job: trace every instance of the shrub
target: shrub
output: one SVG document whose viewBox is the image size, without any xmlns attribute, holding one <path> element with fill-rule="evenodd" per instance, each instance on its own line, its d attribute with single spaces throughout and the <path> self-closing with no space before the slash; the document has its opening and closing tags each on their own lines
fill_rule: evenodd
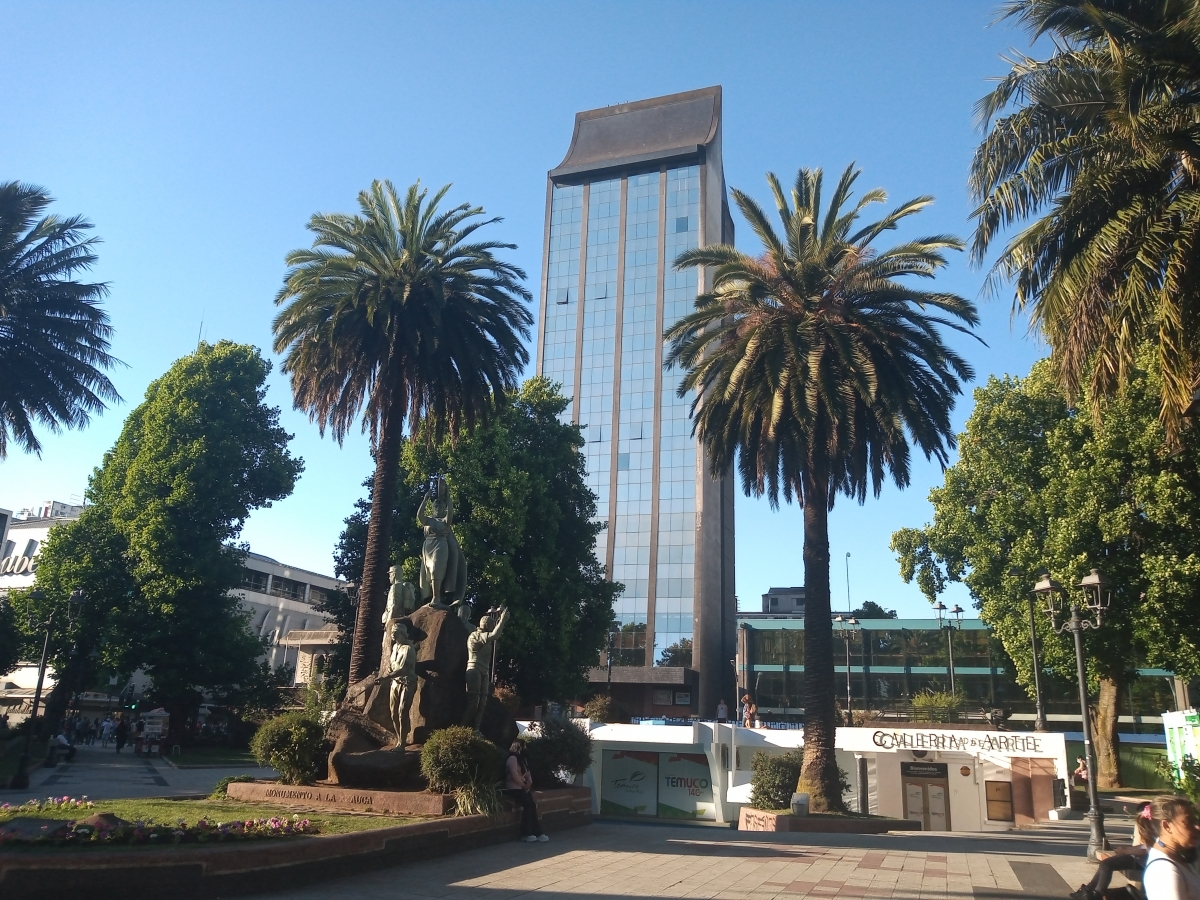
<svg viewBox="0 0 1200 900">
<path fill-rule="evenodd" d="M 1156 772 L 1171 785 L 1174 792 L 1186 796 L 1195 803 L 1200 802 L 1200 762 L 1189 755 L 1185 755 L 1178 770 L 1166 757 L 1160 758 L 1156 765 Z"/>
<path fill-rule="evenodd" d="M 763 751 L 756 752 L 752 762 L 752 788 L 750 804 L 753 808 L 768 810 L 789 809 L 792 795 L 796 790 L 802 763 L 802 751 L 796 750 L 780 756 L 771 755 Z"/>
<path fill-rule="evenodd" d="M 918 722 L 952 722 L 957 720 L 959 710 L 964 705 L 965 697 L 961 694 L 928 689 L 914 695 L 911 700 L 912 712 L 912 720 Z"/>
<path fill-rule="evenodd" d="M 494 695 L 509 713 L 515 717 L 520 707 L 521 700 L 514 689 L 507 685 L 503 684 L 499 684 L 493 691 Z"/>
<path fill-rule="evenodd" d="M 323 727 L 310 713 L 299 711 L 285 713 L 268 720 L 261 725 L 250 743 L 251 752 L 260 764 L 271 766 L 279 772 L 281 782 L 288 784 L 308 784 L 315 780 L 320 769 L 321 759 L 325 752 L 325 739 Z"/>
<path fill-rule="evenodd" d="M 456 811 L 457 815 L 496 814 L 502 809 L 497 785 L 503 773 L 504 755 L 497 747 L 466 726 L 452 726 L 433 733 L 423 746 L 421 757 L 421 771 L 433 791 L 446 794 L 454 792 L 456 799 Z"/>
<path fill-rule="evenodd" d="M 567 776 L 572 778 L 582 775 L 590 767 L 592 759 L 592 742 L 589 735 L 569 720 L 560 716 L 552 716 L 535 724 L 520 737 L 524 742 L 529 767 L 535 788 L 543 789 L 557 787 L 569 782 Z"/>
<path fill-rule="evenodd" d="M 217 800 L 223 800 L 228 799 L 227 788 L 230 783 L 239 783 L 252 782 L 256 779 L 249 775 L 240 775 L 238 776 L 226 776 L 218 781 L 208 799 Z"/>
<path fill-rule="evenodd" d="M 598 694 L 587 701 L 584 708 L 584 714 L 587 718 L 604 723 L 618 723 L 628 721 L 628 715 L 623 707 L 606 694 Z"/>
</svg>

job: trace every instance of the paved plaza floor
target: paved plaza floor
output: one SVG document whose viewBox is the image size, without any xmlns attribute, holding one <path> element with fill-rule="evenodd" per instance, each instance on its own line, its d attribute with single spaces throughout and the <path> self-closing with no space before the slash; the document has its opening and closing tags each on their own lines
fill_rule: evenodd
<svg viewBox="0 0 1200 900">
<path fill-rule="evenodd" d="M 945 900 L 1043 900 L 1063 898 L 1095 872 L 1084 856 L 1087 834 L 1081 822 L 1000 834 L 899 833 L 877 836 L 749 833 L 714 827 L 648 825 L 603 820 L 592 825 L 554 834 L 549 844 L 513 842 L 447 857 L 316 884 L 310 887 L 257 896 L 257 900 L 314 900 L 318 898 L 486 900 L 581 898 L 731 898 L 755 900 L 778 898 Z M 1116 827 L 1121 841 L 1128 827 L 1122 823 Z"/>
<path fill-rule="evenodd" d="M 242 767 L 176 769 L 163 759 L 136 756 L 128 745 L 119 755 L 111 745 L 105 749 L 97 744 L 79 746 L 74 760 L 69 763 L 61 762 L 54 769 L 38 768 L 31 773 L 29 789 L 18 791 L 0 789 L 0 801 L 15 804 L 34 798 L 42 798 L 53 795 L 86 796 L 93 800 L 197 795 L 209 793 L 221 778 L 232 775 L 248 774 L 260 778 L 272 778 L 277 774 L 270 768 Z"/>
</svg>

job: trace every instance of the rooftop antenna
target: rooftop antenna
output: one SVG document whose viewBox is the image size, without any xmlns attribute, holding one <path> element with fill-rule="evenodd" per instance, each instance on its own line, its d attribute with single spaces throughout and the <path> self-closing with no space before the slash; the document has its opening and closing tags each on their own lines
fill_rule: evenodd
<svg viewBox="0 0 1200 900">
<path fill-rule="evenodd" d="M 197 341 L 197 348 L 198 350 L 202 339 L 204 324 L 204 319 L 205 309 L 202 309 L 202 314 L 198 330 Z"/>
</svg>

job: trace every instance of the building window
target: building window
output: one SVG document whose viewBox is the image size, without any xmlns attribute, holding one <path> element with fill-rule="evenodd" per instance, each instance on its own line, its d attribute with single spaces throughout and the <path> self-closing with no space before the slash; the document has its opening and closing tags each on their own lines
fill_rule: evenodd
<svg viewBox="0 0 1200 900">
<path fill-rule="evenodd" d="M 1010 782 L 985 781 L 986 815 L 987 820 L 996 821 L 1011 822 L 1015 821 L 1013 812 L 1012 791 L 1012 786 Z"/>
<path fill-rule="evenodd" d="M 630 453 L 618 453 L 618 466 L 617 464 L 618 471 L 628 471 L 630 468 Z"/>
<path fill-rule="evenodd" d="M 312 586 L 309 587 L 309 602 L 313 605 L 319 605 L 323 603 L 327 600 L 328 594 L 326 590 Z"/>
<path fill-rule="evenodd" d="M 277 576 L 272 579 L 271 590 L 271 595 L 283 598 L 295 600 L 303 600 L 305 596 L 305 583 Z"/>
<path fill-rule="evenodd" d="M 682 217 L 677 217 L 675 221 L 675 233 L 684 233 L 689 231 L 689 217 L 684 216 Z"/>
<path fill-rule="evenodd" d="M 268 574 L 254 570 L 243 568 L 241 588 L 250 591 L 266 594 L 268 589 Z"/>
</svg>

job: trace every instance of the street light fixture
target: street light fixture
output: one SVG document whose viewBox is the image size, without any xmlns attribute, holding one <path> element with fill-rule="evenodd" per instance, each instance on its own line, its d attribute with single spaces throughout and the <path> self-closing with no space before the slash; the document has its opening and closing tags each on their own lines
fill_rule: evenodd
<svg viewBox="0 0 1200 900">
<path fill-rule="evenodd" d="M 852 707 L 851 678 L 850 640 L 854 630 L 860 626 L 859 622 L 853 615 L 849 616 L 838 615 L 833 619 L 840 627 L 845 645 L 846 685 L 847 704 L 846 709 L 848 726 L 853 726 Z"/>
<path fill-rule="evenodd" d="M 1111 592 L 1106 580 L 1095 567 L 1078 584 L 1084 595 L 1084 606 L 1068 596 L 1066 589 L 1043 569 L 1032 591 L 1045 599 L 1052 627 L 1057 635 L 1069 630 L 1074 637 L 1085 755 L 1088 775 L 1087 782 L 1089 809 L 1086 816 L 1091 826 L 1087 853 L 1089 860 L 1095 861 L 1099 852 L 1108 848 L 1097 791 L 1097 765 L 1089 711 L 1086 675 L 1082 637 L 1085 630 L 1101 628 L 1103 616 L 1111 605 Z M 1092 615 L 1086 618 L 1080 615 L 1082 608 Z M 1059 625 L 1058 618 L 1068 615 L 1069 608 L 1069 616 Z"/>
<path fill-rule="evenodd" d="M 48 656 L 49 645 L 55 616 L 57 609 L 52 609 L 46 620 L 35 625 L 27 604 L 29 600 L 41 602 L 46 596 L 36 587 L 27 596 L 26 601 L 30 630 L 45 629 L 44 645 L 39 665 L 38 676 L 24 747 L 15 772 L 9 783 L 10 790 L 22 790 L 28 788 L 29 782 L 27 770 L 29 766 L 32 737 L 40 702 Z M 75 609 L 82 606 L 87 600 L 86 594 L 81 590 L 74 590 L 69 597 L 67 607 L 68 626 L 73 622 Z"/>
<path fill-rule="evenodd" d="M 1038 732 L 1047 732 L 1048 728 L 1044 707 L 1040 673 L 1035 618 L 1035 601 L 1034 592 L 1027 595 L 1031 644 L 1032 664 L 1034 679 L 1036 711 L 1034 730 Z M 1024 573 L 1012 566 L 1007 573 L 1010 577 L 1022 577 Z M 1048 578 L 1048 573 L 1045 569 L 1037 574 Z"/>
<path fill-rule="evenodd" d="M 949 665 L 950 694 L 956 694 L 956 686 L 952 636 L 954 631 L 961 628 L 961 622 L 964 611 L 958 604 L 949 609 L 940 601 L 933 606 L 937 614 L 939 623 L 939 629 L 946 633 L 948 647 Z M 944 621 L 946 614 L 953 617 Z"/>
</svg>

